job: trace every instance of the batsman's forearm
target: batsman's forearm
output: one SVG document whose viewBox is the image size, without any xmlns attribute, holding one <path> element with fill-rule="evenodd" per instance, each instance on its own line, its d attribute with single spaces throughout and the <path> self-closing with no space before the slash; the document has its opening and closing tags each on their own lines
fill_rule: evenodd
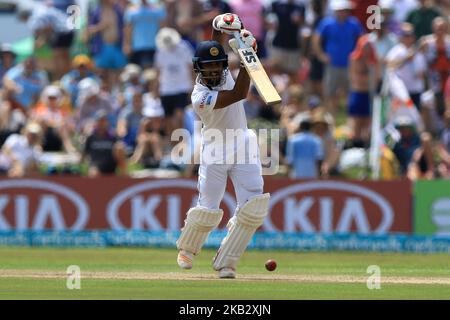
<svg viewBox="0 0 450 320">
<path fill-rule="evenodd" d="M 249 90 L 250 84 L 250 78 L 244 66 L 241 66 L 239 72 L 238 77 L 237 77 L 234 89 L 239 96 L 244 100 L 247 96 Z"/>
</svg>

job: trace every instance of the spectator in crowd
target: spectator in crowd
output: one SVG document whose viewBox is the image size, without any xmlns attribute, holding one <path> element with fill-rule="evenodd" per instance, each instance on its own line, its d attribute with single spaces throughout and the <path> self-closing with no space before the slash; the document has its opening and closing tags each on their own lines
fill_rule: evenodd
<svg viewBox="0 0 450 320">
<path fill-rule="evenodd" d="M 361 141 L 364 145 L 368 145 L 370 137 L 371 101 L 375 91 L 380 75 L 379 67 L 375 50 L 372 44 L 369 40 L 369 34 L 360 37 L 355 48 L 350 57 L 350 68 L 349 72 L 351 92 L 349 97 L 348 108 L 349 123 L 353 133 L 353 139 L 356 141 Z"/>
<path fill-rule="evenodd" d="M 117 134 L 120 139 L 124 142 L 126 148 L 127 154 L 132 154 L 136 146 L 137 142 L 137 137 L 141 122 L 143 118 L 143 96 L 141 91 L 136 90 L 132 96 L 131 103 L 126 108 L 121 111 L 117 124 Z"/>
<path fill-rule="evenodd" d="M 39 161 L 42 151 L 41 145 L 42 133 L 40 125 L 34 122 L 28 122 L 20 134 L 13 134 L 8 137 L 2 147 L 0 153 L 0 172 L 10 177 L 21 177 L 32 174 L 37 173 Z"/>
<path fill-rule="evenodd" d="M 184 108 L 189 104 L 189 95 L 193 86 L 193 81 L 192 64 L 193 52 L 192 48 L 187 41 L 182 40 L 179 33 L 175 29 L 169 28 L 162 28 L 157 35 L 157 49 L 155 62 L 155 66 L 158 71 L 159 77 L 159 89 L 161 101 L 167 118 L 166 129 L 169 136 L 173 130 L 182 127 L 184 112 Z"/>
<path fill-rule="evenodd" d="M 19 3 L 18 8 L 18 16 L 20 20 L 25 21 L 32 32 L 34 36 L 34 46 L 36 50 L 48 44 L 52 49 L 52 75 L 54 79 L 58 79 L 67 72 L 70 65 L 70 49 L 74 36 L 74 32 L 67 23 L 68 16 L 61 11 L 53 7 L 43 4 L 27 0 Z"/>
<path fill-rule="evenodd" d="M 415 50 L 415 34 L 413 25 L 407 23 L 403 23 L 401 28 L 400 43 L 390 50 L 386 58 L 389 67 L 394 69 L 399 78 L 403 81 L 408 90 L 409 94 L 415 105 L 420 111 L 421 107 L 421 95 L 425 90 L 425 74 L 427 67 L 425 59 L 422 53 Z"/>
<path fill-rule="evenodd" d="M 242 21 L 245 21 L 245 27 L 252 32 L 257 41 L 257 53 L 260 59 L 264 59 L 267 55 L 265 45 L 265 16 L 264 18 L 265 11 L 264 4 L 262 0 L 232 0 L 229 2 L 231 7 L 231 12 L 235 13 L 240 17 Z"/>
<path fill-rule="evenodd" d="M 100 80 L 96 74 L 93 70 L 93 64 L 91 59 L 87 55 L 81 54 L 74 57 L 72 61 L 72 70 L 65 74 L 61 79 L 61 85 L 64 90 L 70 94 L 71 103 L 74 107 L 76 105 L 78 96 L 78 85 L 81 80 L 85 78 L 90 78 L 95 80 L 99 82 Z"/>
<path fill-rule="evenodd" d="M 138 65 L 143 68 L 148 68 L 153 66 L 154 56 L 156 49 L 156 36 L 161 26 L 165 23 L 166 11 L 163 6 L 157 6 L 150 3 L 150 0 L 140 0 L 140 2 L 137 6 L 129 7 L 125 12 L 124 20 L 125 22 L 123 51 L 129 58 L 130 62 Z"/>
<path fill-rule="evenodd" d="M 199 0 L 165 0 L 165 2 L 167 13 L 167 27 L 175 29 L 180 33 L 182 39 L 188 41 L 194 49 L 196 46 L 197 42 L 201 40 L 201 28 L 205 21 L 202 19 L 203 13 L 203 3 Z"/>
<path fill-rule="evenodd" d="M 398 23 L 402 23 L 407 21 L 406 20 L 409 14 L 410 13 L 414 10 L 416 10 L 419 6 L 419 0 L 390 0 L 388 1 L 393 1 L 394 17 L 394 18 Z"/>
<path fill-rule="evenodd" d="M 95 114 L 94 118 L 95 120 L 93 132 L 87 137 L 85 144 L 81 161 L 87 160 L 89 166 L 88 173 L 88 177 L 96 177 L 102 175 L 110 175 L 115 174 L 117 170 L 119 174 L 127 174 L 126 153 L 125 148 L 118 138 L 110 129 L 108 118 L 108 113 L 103 110 L 98 110 Z"/>
<path fill-rule="evenodd" d="M 324 93 L 327 100 L 327 105 L 331 113 L 336 115 L 339 104 L 339 89 L 343 90 L 344 97 L 348 95 L 349 85 L 348 69 L 349 61 L 349 56 L 354 49 L 358 39 L 363 34 L 363 28 L 356 18 L 349 15 L 352 5 L 350 1 L 346 0 L 332 0 L 331 7 L 335 14 L 322 20 L 317 29 L 314 40 L 314 48 L 318 57 L 326 66 L 324 83 L 325 91 Z"/>
<path fill-rule="evenodd" d="M 141 80 L 142 68 L 136 64 L 131 63 L 127 64 L 120 75 L 120 80 L 121 84 L 119 96 L 123 96 L 120 99 L 122 103 L 122 106 L 131 105 L 133 95 L 137 91 L 143 92 L 144 88 Z"/>
<path fill-rule="evenodd" d="M 152 103 L 151 105 L 146 105 L 144 108 L 144 118 L 140 124 L 139 132 L 137 136 L 137 145 L 133 154 L 130 159 L 130 163 L 135 164 L 139 163 L 146 168 L 158 168 L 163 157 L 163 150 L 165 142 L 164 133 L 162 125 L 162 120 L 164 116 L 164 111 L 161 105 Z"/>
<path fill-rule="evenodd" d="M 380 64 L 380 69 L 383 75 L 385 72 L 387 63 L 386 58 L 389 52 L 392 48 L 398 44 L 398 37 L 389 29 L 388 25 L 389 21 L 385 14 L 381 18 L 380 28 L 377 28 L 371 32 L 369 36 L 369 40 L 373 45 L 375 49 L 377 56 L 378 63 Z"/>
<path fill-rule="evenodd" d="M 12 108 L 17 108 L 26 114 L 31 107 L 38 101 L 41 92 L 48 82 L 47 74 L 43 71 L 37 68 L 35 57 L 29 57 L 21 63 L 10 69 L 3 78 L 5 92 L 8 100 L 10 100 Z"/>
<path fill-rule="evenodd" d="M 271 5 L 271 13 L 276 16 L 276 24 L 271 27 L 275 29 L 275 34 L 273 40 L 270 55 L 270 62 L 271 68 L 278 72 L 287 73 L 290 77 L 290 82 L 295 83 L 300 66 L 301 50 L 300 52 L 301 45 L 299 38 L 299 31 L 304 23 L 305 15 L 305 9 L 304 5 L 292 0 L 286 1 L 274 1 Z"/>
<path fill-rule="evenodd" d="M 318 178 L 320 173 L 320 169 L 324 154 L 323 146 L 320 138 L 311 132 L 311 120 L 310 116 L 306 116 L 299 120 L 298 129 L 297 133 L 292 136 L 288 139 L 286 153 L 286 161 L 293 169 L 290 176 L 293 178 Z"/>
<path fill-rule="evenodd" d="M 406 18 L 406 22 L 411 23 L 414 27 L 416 39 L 420 39 L 423 36 L 429 35 L 433 32 L 432 28 L 432 24 L 434 19 L 440 16 L 440 12 L 438 10 L 433 4 L 433 0 L 419 0 L 419 7 L 411 11 Z"/>
<path fill-rule="evenodd" d="M 39 123 L 42 129 L 42 149 L 46 152 L 66 152 L 75 153 L 76 150 L 72 143 L 71 138 L 74 133 L 74 124 L 72 121 L 71 115 L 68 110 L 63 108 L 63 100 L 64 98 L 60 88 L 51 84 L 43 90 L 41 101 L 31 112 L 30 118 L 37 123 Z"/>
<path fill-rule="evenodd" d="M 407 116 L 399 116 L 395 121 L 395 127 L 398 131 L 400 135 L 399 140 L 394 145 L 392 149 L 399 163 L 400 167 L 401 175 L 410 179 L 414 180 L 421 176 L 428 177 L 433 177 L 434 173 L 433 157 L 431 152 L 430 135 L 426 132 L 419 134 L 413 120 Z"/>
<path fill-rule="evenodd" d="M 340 154 L 340 150 L 334 137 L 334 124 L 333 117 L 330 113 L 326 112 L 325 108 L 321 107 L 316 107 L 312 112 L 312 132 L 317 135 L 320 139 L 322 143 L 324 151 L 323 161 L 322 161 L 320 169 L 320 173 L 321 177 L 326 178 L 337 173 L 337 169 L 336 168 L 338 164 Z"/>
<path fill-rule="evenodd" d="M 380 27 L 386 31 L 384 33 L 388 32 L 394 35 L 400 35 L 400 27 L 404 19 L 400 20 L 395 13 L 396 13 L 396 6 L 397 0 L 379 0 L 378 5 L 381 10 L 381 23 Z M 381 28 L 376 28 L 372 33 L 380 29 Z M 404 13 L 404 8 L 400 10 Z M 405 0 L 408 1 L 410 0 Z"/>
<path fill-rule="evenodd" d="M 5 141 L 10 135 L 15 133 L 19 133 L 25 124 L 27 120 L 26 116 L 23 112 L 16 108 L 16 109 L 12 108 L 9 100 L 4 100 L 0 91 L 0 148 Z"/>
<path fill-rule="evenodd" d="M 445 127 L 442 133 L 441 138 L 438 144 L 437 149 L 441 162 L 438 167 L 439 174 L 442 178 L 449 179 L 450 177 L 450 109 L 447 109 L 444 115 Z"/>
<path fill-rule="evenodd" d="M 12 49 L 11 45 L 6 43 L 0 45 L 0 90 L 3 86 L 3 78 L 7 71 L 12 68 L 15 64 L 16 54 Z"/>
<path fill-rule="evenodd" d="M 450 75 L 449 75 L 446 82 L 444 97 L 445 101 L 446 110 L 450 110 Z"/>
<path fill-rule="evenodd" d="M 255 119 L 259 118 L 262 109 L 266 107 L 262 99 L 258 93 L 256 88 L 257 87 L 251 86 L 246 100 L 244 100 L 244 108 L 246 115 L 247 120 L 251 121 Z"/>
<path fill-rule="evenodd" d="M 309 71 L 310 88 L 309 90 L 311 94 L 316 95 L 323 96 L 323 89 L 322 85 L 324 72 L 324 65 L 317 55 L 315 50 L 311 50 L 311 43 L 308 49 L 310 64 L 310 73 Z M 320 23 L 323 19 L 325 15 L 325 2 L 322 0 L 312 0 L 311 4 L 314 17 L 311 27 L 312 30 L 309 32 L 311 33 L 310 38 L 314 35 L 314 30 L 316 30 Z M 309 41 L 312 42 L 312 39 Z"/>
<path fill-rule="evenodd" d="M 107 80 L 110 86 L 117 80 L 120 69 L 126 65 L 127 60 L 122 51 L 123 37 L 123 12 L 116 0 L 100 0 L 99 5 L 89 15 L 89 20 L 86 37 L 90 40 L 90 50 L 94 57 L 96 67 L 107 71 Z"/>
<path fill-rule="evenodd" d="M 109 99 L 105 95 L 101 93 L 99 84 L 94 79 L 86 78 L 79 82 L 79 92 L 78 107 L 75 114 L 77 129 L 83 135 L 87 135 L 91 133 L 93 129 L 93 125 L 95 121 L 95 114 L 102 109 L 107 115 L 109 121 L 114 123 L 113 118 L 115 113 L 112 105 Z"/>
<path fill-rule="evenodd" d="M 303 117 L 310 114 L 310 111 L 305 101 L 306 100 L 304 88 L 300 85 L 291 85 L 287 91 L 287 101 L 281 112 L 280 124 L 282 128 L 286 131 L 286 136 L 289 137 L 293 135 L 297 131 L 298 127 L 298 121 L 295 120 L 295 117 Z"/>
<path fill-rule="evenodd" d="M 424 53 L 427 62 L 428 70 L 427 74 L 428 76 L 428 84 L 430 89 L 435 93 L 436 107 L 439 114 L 442 115 L 444 111 L 445 107 L 444 95 L 445 83 L 450 73 L 450 39 L 448 23 L 445 18 L 439 17 L 433 21 L 432 27 L 433 29 L 433 34 L 423 38 L 420 45 L 420 48 Z"/>
</svg>

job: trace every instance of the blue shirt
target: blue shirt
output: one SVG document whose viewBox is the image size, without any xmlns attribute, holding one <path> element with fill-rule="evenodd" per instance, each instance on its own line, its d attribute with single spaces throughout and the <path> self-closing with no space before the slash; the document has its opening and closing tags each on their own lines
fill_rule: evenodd
<svg viewBox="0 0 450 320">
<path fill-rule="evenodd" d="M 324 18 L 320 23 L 317 29 L 317 32 L 321 38 L 324 52 L 330 57 L 332 67 L 346 68 L 349 63 L 349 57 L 356 45 L 358 38 L 363 34 L 364 30 L 358 20 L 354 17 L 349 17 L 343 22 L 339 22 L 334 16 Z"/>
<path fill-rule="evenodd" d="M 317 161 L 322 160 L 324 156 L 323 144 L 319 137 L 309 132 L 303 132 L 296 134 L 289 138 L 287 144 L 286 156 L 287 162 L 294 168 L 293 178 L 315 178 L 318 176 Z"/>
<path fill-rule="evenodd" d="M 132 38 L 131 45 L 133 51 L 144 50 L 156 50 L 156 35 L 159 29 L 161 21 L 165 19 L 166 15 L 165 9 L 151 6 L 140 6 L 126 10 L 124 20 L 126 24 L 131 24 L 132 28 Z"/>
<path fill-rule="evenodd" d="M 78 88 L 78 84 L 82 79 L 87 78 L 91 78 L 95 80 L 100 83 L 100 79 L 96 76 L 96 74 L 90 71 L 89 70 L 85 77 L 81 77 L 81 76 L 78 70 L 74 69 L 65 74 L 61 79 L 61 84 L 64 89 L 65 90 L 70 94 L 71 98 L 71 102 L 73 106 L 76 106 L 76 102 L 78 97 L 79 90 Z"/>
<path fill-rule="evenodd" d="M 5 77 L 13 81 L 22 88 L 21 92 L 14 95 L 14 99 L 19 103 L 25 108 L 30 108 L 36 101 L 44 87 L 48 82 L 47 74 L 43 71 L 34 71 L 31 75 L 26 77 L 24 74 L 23 64 L 20 64 L 8 70 Z"/>
</svg>

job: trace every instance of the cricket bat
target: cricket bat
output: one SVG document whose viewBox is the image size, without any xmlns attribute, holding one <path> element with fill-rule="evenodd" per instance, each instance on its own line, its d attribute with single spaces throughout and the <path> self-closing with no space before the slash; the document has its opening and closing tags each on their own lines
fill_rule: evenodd
<svg viewBox="0 0 450 320">
<path fill-rule="evenodd" d="M 240 33 L 235 33 L 234 36 L 238 43 L 239 47 L 238 51 L 240 59 L 244 64 L 247 71 L 259 94 L 267 105 L 277 104 L 281 102 L 281 98 L 268 76 L 261 63 L 256 53 L 253 48 L 243 48 L 245 47 L 240 37 Z"/>
</svg>

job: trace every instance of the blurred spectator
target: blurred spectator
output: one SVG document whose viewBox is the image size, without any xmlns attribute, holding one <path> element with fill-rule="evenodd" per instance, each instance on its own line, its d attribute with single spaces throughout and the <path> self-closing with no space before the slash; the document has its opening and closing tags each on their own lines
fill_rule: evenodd
<svg viewBox="0 0 450 320">
<path fill-rule="evenodd" d="M 258 56 L 262 59 L 266 57 L 265 40 L 265 30 L 264 5 L 262 0 L 230 0 L 231 11 L 239 16 L 245 22 L 244 26 L 252 32 L 257 41 L 258 50 L 257 52 Z"/>
<path fill-rule="evenodd" d="M 252 86 L 251 87 L 248 94 L 246 99 L 243 102 L 247 120 L 250 121 L 259 117 L 261 113 L 261 110 L 266 107 L 262 99 L 258 93 L 256 87 Z"/>
<path fill-rule="evenodd" d="M 67 15 L 61 11 L 53 7 L 43 4 L 27 0 L 19 3 L 17 13 L 20 20 L 25 21 L 32 32 L 34 36 L 34 45 L 35 49 L 48 45 L 52 48 L 52 78 L 58 79 L 67 72 L 70 64 L 70 49 L 75 34 L 67 24 Z"/>
<path fill-rule="evenodd" d="M 42 145 L 43 151 L 48 152 L 59 152 L 64 151 L 72 153 L 77 152 L 71 141 L 74 131 L 74 125 L 73 125 L 70 113 L 62 108 L 63 100 L 63 95 L 60 88 L 51 84 L 45 88 L 42 94 L 41 102 L 32 110 L 30 118 L 41 125 L 42 131 L 42 136 L 43 140 Z"/>
<path fill-rule="evenodd" d="M 91 59 L 86 55 L 81 54 L 74 57 L 72 61 L 72 70 L 70 71 L 61 78 L 61 85 L 64 90 L 70 94 L 71 102 L 75 107 L 78 96 L 78 85 L 81 80 L 85 78 L 90 78 L 99 81 L 98 77 L 93 71 L 93 64 Z"/>
<path fill-rule="evenodd" d="M 141 80 L 142 69 L 138 64 L 127 64 L 120 75 L 120 79 L 121 85 L 120 91 L 123 96 L 125 106 L 131 104 L 132 97 L 136 91 L 143 91 L 143 86 Z"/>
<path fill-rule="evenodd" d="M 89 15 L 89 25 L 87 29 L 87 36 L 90 40 L 90 49 L 95 61 L 95 65 L 101 69 L 107 70 L 107 80 L 111 86 L 118 79 L 118 71 L 126 65 L 127 60 L 125 56 L 122 52 L 123 34 L 123 12 L 116 0 L 100 0 L 98 6 Z"/>
<path fill-rule="evenodd" d="M 88 173 L 88 177 L 95 177 L 101 175 L 110 175 L 116 173 L 116 170 L 119 169 L 119 174 L 126 174 L 126 155 L 124 146 L 118 139 L 115 134 L 111 132 L 107 112 L 100 110 L 95 113 L 94 120 L 95 118 L 94 130 L 87 138 L 84 147 L 82 161 L 87 160 L 89 168 Z"/>
<path fill-rule="evenodd" d="M 386 30 L 391 33 L 395 35 L 399 35 L 400 31 L 400 26 L 403 22 L 404 19 L 397 17 L 396 12 L 396 5 L 397 1 L 393 0 L 379 0 L 378 4 L 381 10 L 381 28 Z M 375 29 L 374 32 L 375 32 L 380 29 Z M 400 10 L 404 13 L 403 9 Z"/>
<path fill-rule="evenodd" d="M 310 93 L 316 95 L 322 96 L 323 92 L 322 84 L 324 72 L 324 65 L 317 55 L 314 49 L 309 47 L 310 70 L 309 74 L 310 86 Z M 323 19 L 325 15 L 325 2 L 322 0 L 311 0 L 312 11 L 314 18 L 311 27 L 312 29 L 310 37 L 310 41 L 312 42 L 312 38 L 314 34 L 314 30 L 316 30 L 320 23 Z M 310 46 L 313 44 L 311 42 Z"/>
<path fill-rule="evenodd" d="M 11 134 L 15 133 L 19 133 L 27 121 L 26 117 L 24 113 L 18 109 L 12 109 L 10 101 L 3 99 L 0 94 L 0 148 L 5 141 Z"/>
<path fill-rule="evenodd" d="M 99 111 L 104 111 L 108 116 L 110 122 L 114 114 L 114 109 L 108 98 L 100 92 L 99 84 L 94 79 L 86 78 L 79 82 L 79 92 L 78 107 L 76 111 L 77 129 L 83 134 L 90 134 L 93 129 L 93 125 L 95 118 L 95 114 Z"/>
<path fill-rule="evenodd" d="M 7 71 L 12 68 L 15 64 L 16 54 L 12 49 L 11 45 L 5 43 L 0 45 L 0 90 L 3 86 L 3 78 Z"/>
<path fill-rule="evenodd" d="M 288 139 L 286 153 L 286 161 L 293 169 L 290 175 L 293 178 L 318 178 L 320 173 L 320 168 L 324 155 L 323 145 L 319 137 L 312 133 L 311 132 L 311 120 L 309 116 L 305 116 L 304 118 L 299 120 L 298 129 L 298 133 L 295 134 Z"/>
<path fill-rule="evenodd" d="M 421 95 L 425 90 L 425 73 L 427 69 L 425 58 L 422 53 L 416 51 L 414 46 L 415 44 L 415 40 L 414 27 L 408 23 L 403 23 L 401 29 L 400 43 L 391 50 L 386 57 L 387 62 L 389 67 L 394 69 L 399 78 L 403 81 L 408 90 L 409 94 L 415 105 L 420 110 L 421 108 Z"/>
<path fill-rule="evenodd" d="M 42 150 L 41 146 L 42 130 L 39 124 L 33 122 L 29 122 L 20 134 L 11 134 L 6 140 L 1 149 L 0 156 L 0 172 L 6 174 L 10 177 L 21 177 L 38 172 L 38 165 Z"/>
<path fill-rule="evenodd" d="M 388 29 L 388 21 L 386 17 L 382 15 L 382 20 L 379 28 L 370 33 L 369 40 L 373 45 L 375 49 L 382 73 L 384 74 L 386 67 L 387 62 L 386 59 L 388 53 L 392 48 L 398 44 L 398 39 L 396 35 Z"/>
<path fill-rule="evenodd" d="M 350 54 L 354 49 L 358 39 L 363 32 L 363 28 L 356 18 L 350 16 L 350 11 L 352 4 L 347 0 L 332 0 L 331 7 L 335 14 L 322 20 L 317 29 L 314 41 L 314 48 L 319 58 L 326 66 L 324 84 L 325 96 L 327 99 L 327 106 L 334 115 L 336 113 L 339 105 L 339 97 L 338 93 L 339 89 L 343 90 L 344 96 L 347 96 L 349 88 L 348 66 Z"/>
<path fill-rule="evenodd" d="M 304 88 L 300 85 L 294 85 L 289 86 L 287 93 L 287 101 L 281 112 L 280 124 L 282 128 L 286 130 L 286 136 L 289 137 L 295 133 L 298 129 L 298 121 L 295 120 L 295 117 L 302 117 L 306 115 L 309 115 L 310 111 L 305 101 L 306 100 Z"/>
<path fill-rule="evenodd" d="M 430 135 L 427 133 L 419 134 L 413 120 L 407 116 L 399 116 L 395 121 L 395 127 L 398 131 L 400 135 L 399 140 L 394 145 L 392 149 L 396 157 L 399 162 L 401 174 L 413 180 L 420 176 L 433 177 L 434 171 L 433 173 L 434 167 L 432 157 Z"/>
<path fill-rule="evenodd" d="M 369 34 L 360 37 L 355 48 L 350 57 L 350 68 L 349 72 L 351 92 L 349 97 L 348 106 L 348 112 L 349 120 L 353 133 L 353 140 L 362 142 L 368 146 L 370 136 L 371 102 L 374 95 L 376 85 L 380 77 L 380 71 L 375 50 L 372 44 L 369 40 Z"/>
<path fill-rule="evenodd" d="M 441 138 L 438 144 L 437 149 L 441 162 L 438 167 L 439 174 L 442 178 L 449 179 L 450 177 L 450 109 L 447 109 L 444 115 L 445 127 L 442 133 Z"/>
<path fill-rule="evenodd" d="M 137 6 L 129 7 L 125 12 L 124 19 L 125 23 L 124 36 L 124 53 L 129 56 L 129 61 L 143 68 L 153 67 L 154 57 L 156 49 L 156 35 L 166 18 L 166 9 L 162 6 L 157 6 L 150 3 L 150 0 L 140 0 L 140 2 Z"/>
<path fill-rule="evenodd" d="M 127 154 L 132 154 L 136 146 L 137 142 L 136 142 L 138 133 L 140 126 L 141 121 L 143 118 L 143 99 L 141 91 L 136 90 L 132 96 L 131 103 L 126 108 L 121 111 L 117 124 L 117 134 L 119 138 L 121 138 L 124 143 L 126 148 Z"/>
<path fill-rule="evenodd" d="M 433 4 L 432 0 L 419 0 L 419 7 L 411 11 L 406 18 L 406 22 L 411 23 L 414 27 L 416 39 L 420 39 L 423 36 L 429 35 L 433 32 L 432 27 L 433 20 L 440 15 L 439 11 Z"/>
<path fill-rule="evenodd" d="M 410 12 L 411 12 L 419 7 L 419 0 L 388 0 L 393 2 L 394 16 L 395 20 L 399 23 L 404 23 L 407 18 Z"/>
<path fill-rule="evenodd" d="M 199 0 L 165 0 L 167 15 L 167 26 L 176 29 L 184 40 L 188 41 L 195 49 L 197 42 L 201 40 L 201 27 L 203 26 L 204 22 L 202 18 L 203 12 L 203 3 Z"/>
<path fill-rule="evenodd" d="M 10 69 L 6 74 L 3 79 L 7 97 L 10 100 L 12 108 L 17 108 L 21 110 L 26 114 L 31 107 L 36 103 L 39 98 L 40 94 L 44 87 L 49 82 L 45 72 L 37 68 L 35 57 L 29 57 L 21 63 Z"/>
<path fill-rule="evenodd" d="M 324 150 L 324 155 L 322 163 L 320 169 L 320 175 L 325 178 L 326 178 L 337 173 L 337 169 L 336 168 L 338 164 L 340 154 L 340 150 L 334 137 L 334 123 L 333 118 L 331 114 L 325 111 L 324 107 L 318 107 L 313 110 L 312 115 L 312 129 L 313 133 L 317 135 L 321 140 Z"/>
<path fill-rule="evenodd" d="M 193 86 L 193 79 L 192 64 L 193 52 L 192 48 L 187 41 L 182 40 L 179 33 L 175 29 L 169 28 L 162 28 L 157 35 L 157 49 L 155 61 L 155 66 L 158 71 L 159 77 L 159 91 L 161 100 L 167 119 L 166 127 L 168 136 L 174 130 L 182 127 L 184 108 L 190 104 L 189 96 Z"/>
<path fill-rule="evenodd" d="M 141 122 L 137 139 L 137 145 L 133 154 L 130 159 L 130 163 L 136 164 L 138 163 L 147 168 L 158 168 L 163 157 L 164 133 L 162 125 L 162 120 L 164 116 L 164 110 L 159 106 L 155 104 L 150 105 L 146 105 L 144 111 L 145 118 Z"/>
<path fill-rule="evenodd" d="M 445 101 L 446 110 L 450 110 L 450 75 L 449 75 L 446 82 L 444 97 Z"/>
<path fill-rule="evenodd" d="M 450 73 L 450 39 L 448 23 L 444 18 L 438 17 L 433 22 L 433 34 L 423 38 L 420 45 L 420 49 L 423 50 L 428 66 L 428 84 L 430 89 L 435 93 L 436 107 L 439 114 L 442 115 L 445 108 L 444 96 L 445 83 Z"/>
<path fill-rule="evenodd" d="M 292 0 L 288 0 L 286 1 L 276 1 L 272 2 L 270 12 L 276 16 L 276 25 L 272 27 L 275 28 L 275 33 L 272 44 L 270 55 L 270 64 L 277 72 L 281 72 L 289 74 L 291 83 L 295 83 L 297 74 L 300 67 L 300 50 L 301 46 L 299 32 L 304 22 L 305 16 L 305 8 L 302 3 Z"/>
</svg>

